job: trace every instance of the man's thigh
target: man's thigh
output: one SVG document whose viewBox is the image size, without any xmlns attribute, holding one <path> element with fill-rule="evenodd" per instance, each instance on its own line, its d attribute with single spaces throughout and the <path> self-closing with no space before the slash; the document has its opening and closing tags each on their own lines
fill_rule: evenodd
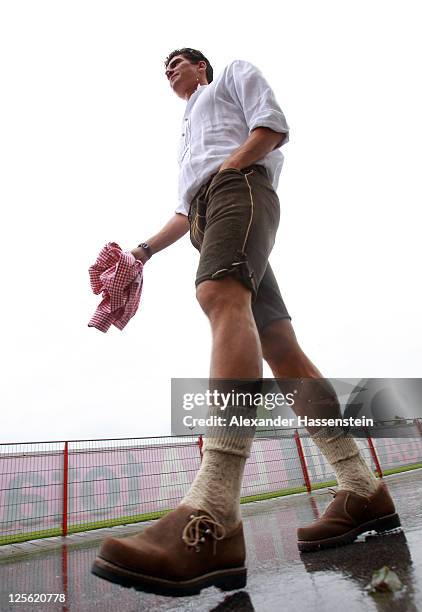
<svg viewBox="0 0 422 612">
<path fill-rule="evenodd" d="M 231 274 L 250 289 L 255 299 L 268 264 L 268 258 L 273 247 L 279 222 L 280 210 L 278 197 L 273 189 L 263 166 L 254 165 L 241 171 L 234 169 L 226 169 L 214 176 L 206 190 L 194 205 L 194 212 L 190 215 L 191 227 L 191 239 L 195 247 L 199 249 L 201 254 L 196 279 L 196 287 L 205 280 L 214 280 Z"/>
</svg>

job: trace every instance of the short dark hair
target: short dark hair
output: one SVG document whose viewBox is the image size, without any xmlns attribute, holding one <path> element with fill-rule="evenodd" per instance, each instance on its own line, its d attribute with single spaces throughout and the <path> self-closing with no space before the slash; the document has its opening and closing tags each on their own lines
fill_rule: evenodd
<svg viewBox="0 0 422 612">
<path fill-rule="evenodd" d="M 208 83 L 211 83 L 213 79 L 213 69 L 208 59 L 204 56 L 202 52 L 191 48 L 183 48 L 172 51 L 165 60 L 164 64 L 166 68 L 171 60 L 176 56 L 181 55 L 188 60 L 193 64 L 197 64 L 201 61 L 206 61 L 206 76 Z"/>
</svg>

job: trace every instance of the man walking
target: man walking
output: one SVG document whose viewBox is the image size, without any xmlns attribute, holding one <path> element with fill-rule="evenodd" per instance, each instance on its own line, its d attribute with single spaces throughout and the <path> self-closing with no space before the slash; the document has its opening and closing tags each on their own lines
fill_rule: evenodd
<svg viewBox="0 0 422 612">
<path fill-rule="evenodd" d="M 280 147 L 288 142 L 289 128 L 272 90 L 259 70 L 248 62 L 237 60 L 230 63 L 214 81 L 210 61 L 198 50 L 186 48 L 173 51 L 165 60 L 166 73 L 171 89 L 187 103 L 182 124 L 180 151 L 179 205 L 174 215 L 161 231 L 131 252 L 145 263 L 154 253 L 169 246 L 190 230 L 191 243 L 201 252 L 196 281 L 196 293 L 199 303 L 210 322 L 212 332 L 211 379 L 259 379 L 262 375 L 262 360 L 266 360 L 276 378 L 322 379 L 322 375 L 304 353 L 299 345 L 268 259 L 274 244 L 280 212 L 276 190 L 283 160 Z M 113 582 L 158 594 L 191 595 L 212 584 L 227 591 L 246 585 L 245 548 L 240 511 L 240 494 L 245 462 L 250 452 L 252 437 L 240 428 L 220 427 L 205 439 L 201 467 L 189 491 L 178 507 L 138 535 L 105 540 L 93 568 L 94 573 Z M 388 530 L 401 524 L 385 484 L 379 484 L 362 457 L 354 440 L 340 429 L 333 432 L 314 429 L 309 433 L 337 475 L 339 490 L 324 515 L 315 523 L 298 529 L 298 545 L 301 550 L 315 550 L 322 547 L 349 543 L 367 529 Z M 324 416 L 339 416 L 339 405 L 331 385 L 325 384 Z M 305 399 L 293 408 L 301 416 L 307 413 Z M 226 409 L 227 421 L 238 409 L 234 406 Z"/>
</svg>

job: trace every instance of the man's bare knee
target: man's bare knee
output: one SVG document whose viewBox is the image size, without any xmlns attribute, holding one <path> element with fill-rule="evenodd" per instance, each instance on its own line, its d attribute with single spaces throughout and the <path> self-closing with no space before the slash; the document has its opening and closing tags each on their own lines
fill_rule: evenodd
<svg viewBox="0 0 422 612">
<path fill-rule="evenodd" d="M 246 306 L 250 306 L 251 292 L 237 280 L 230 277 L 226 277 L 218 280 L 205 280 L 198 285 L 196 292 L 197 299 L 201 307 L 208 317 L 214 312 L 226 308 L 235 307 L 239 309 Z"/>
</svg>

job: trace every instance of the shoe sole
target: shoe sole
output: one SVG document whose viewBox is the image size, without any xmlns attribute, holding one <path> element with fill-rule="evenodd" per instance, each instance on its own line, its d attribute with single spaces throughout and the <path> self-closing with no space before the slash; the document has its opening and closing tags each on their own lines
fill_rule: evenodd
<svg viewBox="0 0 422 612">
<path fill-rule="evenodd" d="M 379 533 L 389 531 L 397 528 L 401 526 L 400 518 L 397 513 L 394 513 L 365 523 L 342 535 L 320 540 L 308 541 L 298 540 L 298 547 L 300 552 L 310 552 L 323 549 L 340 546 L 352 543 L 360 535 L 368 531 L 374 530 Z"/>
<path fill-rule="evenodd" d="M 115 564 L 100 557 L 97 557 L 93 564 L 91 571 L 94 575 L 124 587 L 133 588 L 136 590 L 160 595 L 178 597 L 196 595 L 200 593 L 202 589 L 214 586 L 224 591 L 238 590 L 244 588 L 247 582 L 247 569 L 244 567 L 234 568 L 208 573 L 186 581 L 173 581 L 141 574 Z"/>
</svg>

